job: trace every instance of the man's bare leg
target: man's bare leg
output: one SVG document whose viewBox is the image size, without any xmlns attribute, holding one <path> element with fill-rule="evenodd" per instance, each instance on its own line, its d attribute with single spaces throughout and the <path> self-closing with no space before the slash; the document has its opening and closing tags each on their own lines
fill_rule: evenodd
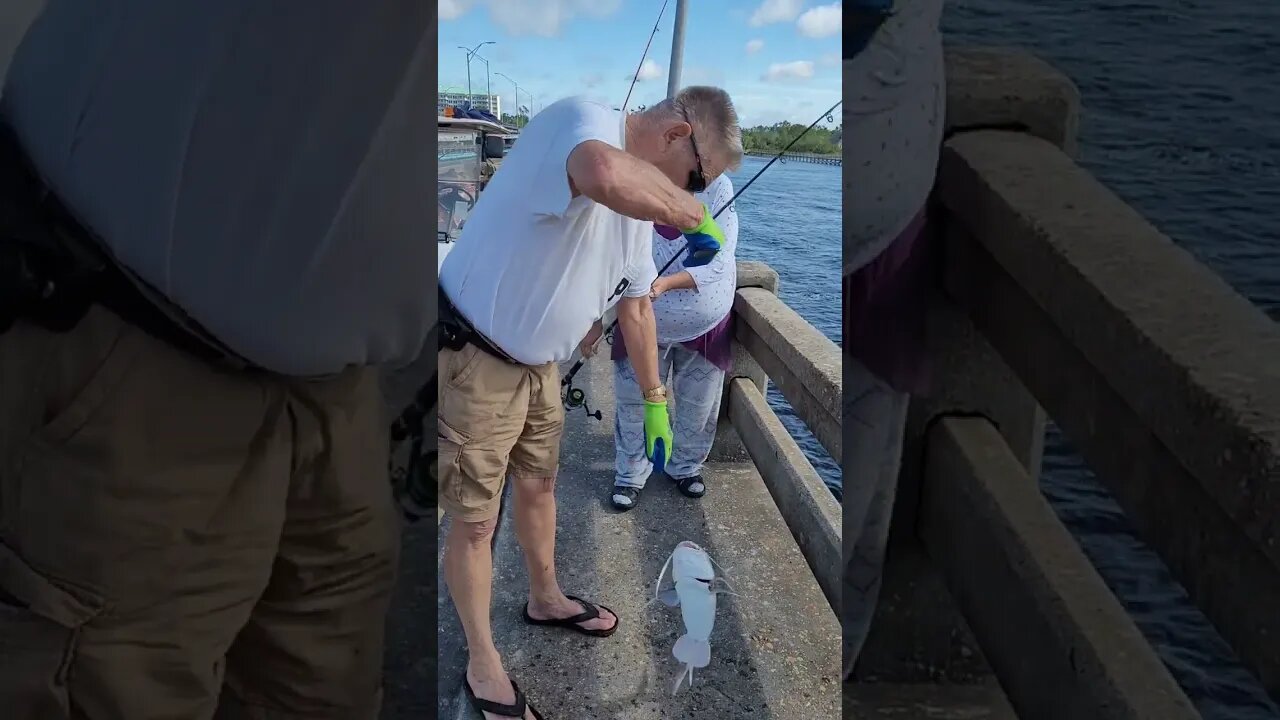
<svg viewBox="0 0 1280 720">
<path fill-rule="evenodd" d="M 565 596 L 556 577 L 554 556 L 556 525 L 556 509 L 553 478 L 514 478 L 516 534 L 526 559 L 530 586 L 528 611 L 531 617 L 540 620 L 571 617 L 583 613 L 584 607 Z M 583 629 L 606 630 L 616 625 L 617 618 L 601 607 L 600 617 L 579 624 Z"/>
<path fill-rule="evenodd" d="M 490 612 L 492 592 L 493 561 L 491 541 L 497 523 L 496 519 L 486 521 L 466 523 L 453 518 L 447 537 L 444 560 L 446 580 L 451 598 L 462 622 L 469 653 L 467 680 L 477 697 L 507 705 L 514 703 L 516 694 L 503 667 L 492 633 Z M 484 712 L 487 719 L 498 720 L 498 716 Z M 526 718 L 532 720 L 533 714 L 526 711 Z"/>
</svg>

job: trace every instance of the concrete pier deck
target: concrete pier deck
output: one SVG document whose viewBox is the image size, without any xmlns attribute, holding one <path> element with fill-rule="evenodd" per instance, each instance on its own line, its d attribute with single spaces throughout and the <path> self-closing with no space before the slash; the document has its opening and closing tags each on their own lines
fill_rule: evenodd
<svg viewBox="0 0 1280 720">
<path fill-rule="evenodd" d="M 557 487 L 558 513 L 557 564 L 565 591 L 605 604 L 620 616 L 619 632 L 607 639 L 591 638 L 564 630 L 527 626 L 520 617 L 528 586 L 524 562 L 506 506 L 495 541 L 494 632 L 509 669 L 536 706 L 547 718 L 628 720 L 760 718 L 834 718 L 839 716 L 839 625 L 754 466 L 745 455 L 721 452 L 707 468 L 708 495 L 699 501 L 683 497 L 666 477 L 652 477 L 635 510 L 618 514 L 607 502 L 613 471 L 612 377 L 609 359 L 597 356 L 579 373 L 590 402 L 602 402 L 603 421 L 595 421 L 580 411 L 569 413 Z M 672 697 L 671 688 L 679 669 L 670 649 L 683 630 L 679 611 L 652 601 L 654 581 L 671 550 L 683 539 L 699 543 L 724 568 L 741 597 L 720 595 L 713 636 L 711 666 L 695 672 L 694 684 Z M 446 592 L 439 598 L 440 638 L 451 638 L 439 669 L 440 717 L 473 718 L 460 688 L 467 655 L 453 642 L 462 634 Z M 439 527 L 442 546 L 447 520 Z"/>
</svg>

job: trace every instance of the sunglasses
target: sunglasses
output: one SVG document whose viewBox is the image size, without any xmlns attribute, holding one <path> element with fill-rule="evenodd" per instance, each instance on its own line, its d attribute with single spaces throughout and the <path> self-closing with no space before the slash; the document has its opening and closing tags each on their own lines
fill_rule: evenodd
<svg viewBox="0 0 1280 720">
<path fill-rule="evenodd" d="M 682 115 L 691 128 L 689 137 L 695 158 L 697 169 L 689 171 L 689 178 L 685 189 L 691 193 L 698 193 L 703 191 L 707 188 L 707 183 L 700 156 L 697 147 L 693 132 L 693 124 L 688 120 L 687 112 L 682 109 Z"/>
</svg>

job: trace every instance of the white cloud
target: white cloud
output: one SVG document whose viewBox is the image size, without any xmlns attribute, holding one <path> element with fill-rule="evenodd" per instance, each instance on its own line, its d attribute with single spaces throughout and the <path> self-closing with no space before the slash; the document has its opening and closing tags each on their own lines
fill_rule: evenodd
<svg viewBox="0 0 1280 720">
<path fill-rule="evenodd" d="M 814 74 L 814 63 L 810 61 L 791 61 L 793 62 L 771 64 L 768 69 L 763 79 L 772 82 L 790 79 L 803 79 L 812 78 Z"/>
<path fill-rule="evenodd" d="M 621 0 L 484 0 L 488 6 L 491 20 L 512 36 L 532 35 L 547 37 L 556 37 L 562 32 L 563 26 L 579 14 L 599 18 L 615 14 L 621 7 Z M 471 0 L 451 0 L 455 2 L 468 2 Z"/>
<path fill-rule="evenodd" d="M 756 9 L 749 20 L 749 24 L 754 27 L 783 22 L 789 22 L 796 19 L 800 12 L 804 0 L 766 0 Z"/>
<path fill-rule="evenodd" d="M 761 50 L 764 46 L 764 41 L 760 39 L 751 39 L 746 44 L 746 52 L 749 54 L 753 54 Z"/>
<path fill-rule="evenodd" d="M 472 4 L 472 0 L 440 0 L 439 5 L 439 21 L 448 21 L 456 19 L 470 10 Z"/>
<path fill-rule="evenodd" d="M 664 76 L 664 69 L 651 59 L 646 58 L 639 69 L 638 77 L 638 81 L 641 82 L 659 79 Z M 628 74 L 626 78 L 628 81 L 632 79 L 632 75 Z"/>
<path fill-rule="evenodd" d="M 813 8 L 803 13 L 797 21 L 797 28 L 802 35 L 812 38 L 819 38 L 832 36 L 840 34 L 842 30 L 842 4 L 838 2 L 833 4 Z"/>
</svg>

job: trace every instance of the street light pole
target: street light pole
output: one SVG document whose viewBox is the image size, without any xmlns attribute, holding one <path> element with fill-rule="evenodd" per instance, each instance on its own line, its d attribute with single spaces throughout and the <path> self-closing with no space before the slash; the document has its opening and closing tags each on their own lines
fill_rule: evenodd
<svg viewBox="0 0 1280 720">
<path fill-rule="evenodd" d="M 486 109 L 491 113 L 493 112 L 491 87 L 489 73 L 489 61 L 476 53 L 475 58 L 485 63 L 486 69 Z"/>
<path fill-rule="evenodd" d="M 491 44 L 496 44 L 496 41 L 485 41 L 472 48 L 469 49 L 464 46 L 456 46 L 460 49 L 466 51 L 467 74 L 468 80 L 468 103 L 474 105 L 471 88 L 470 63 L 471 57 L 476 54 L 479 48 Z"/>
<path fill-rule="evenodd" d="M 667 94 L 668 99 L 674 97 L 680 89 L 680 76 L 681 76 L 687 7 L 685 0 L 677 0 L 676 5 Z"/>
<path fill-rule="evenodd" d="M 519 111 L 519 100 L 520 88 L 514 79 L 498 71 L 496 74 L 506 79 L 512 83 L 514 88 L 515 107 L 514 108 L 516 112 L 512 114 L 515 116 Z"/>
</svg>

